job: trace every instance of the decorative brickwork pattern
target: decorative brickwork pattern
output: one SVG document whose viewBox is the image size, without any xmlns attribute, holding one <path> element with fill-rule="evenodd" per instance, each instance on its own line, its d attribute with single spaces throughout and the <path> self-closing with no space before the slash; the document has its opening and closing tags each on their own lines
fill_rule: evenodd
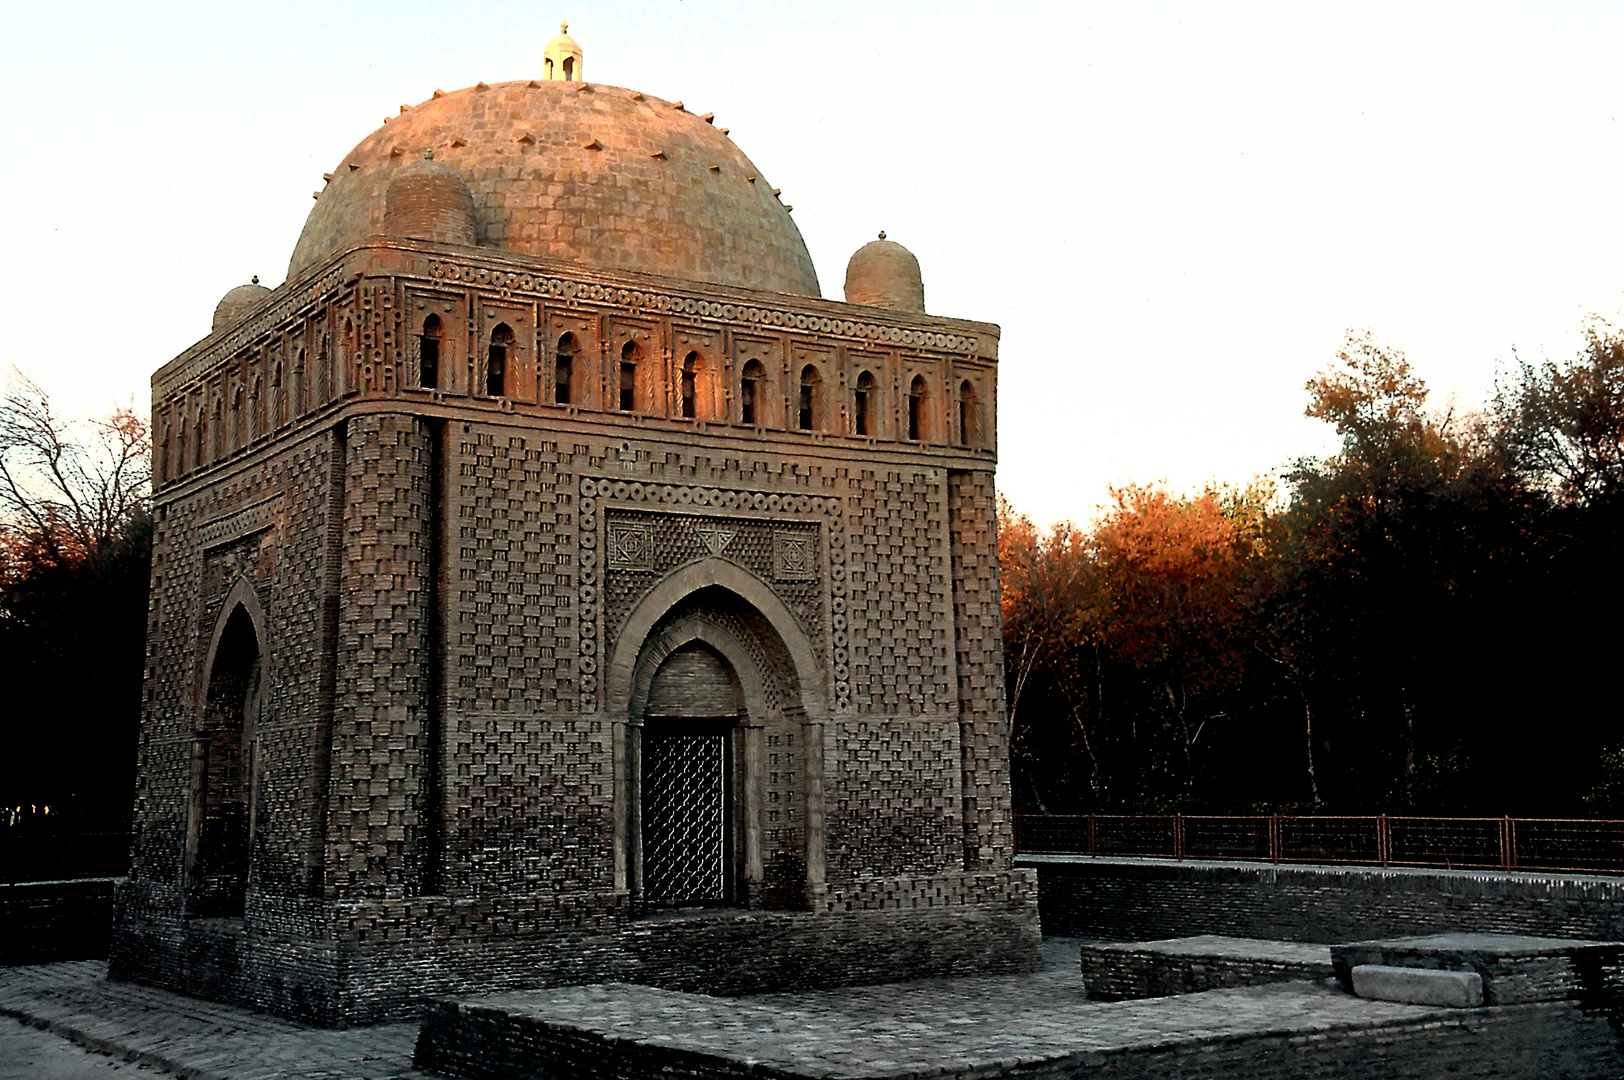
<svg viewBox="0 0 1624 1080">
<path fill-rule="evenodd" d="M 998 566 L 996 494 L 990 473 L 953 471 L 948 475 L 948 498 L 952 553 L 952 572 L 964 801 L 964 864 L 967 869 L 1005 870 L 1013 854 L 1013 832 L 1009 798 L 1008 730 L 1005 699 Z"/>
<path fill-rule="evenodd" d="M 828 823 L 830 883 L 838 885 L 864 878 L 927 876 L 960 869 L 961 854 L 955 841 L 961 826 L 957 763 L 960 755 L 957 725 L 937 719 L 900 717 L 881 719 L 849 718 L 833 724 L 832 749 L 825 751 L 836 764 Z"/>
<path fill-rule="evenodd" d="M 572 455 L 549 440 L 481 426 L 456 425 L 455 454 L 448 462 L 448 535 L 445 572 L 454 637 L 447 642 L 450 709 L 454 710 L 573 710 L 577 703 L 573 495 L 568 488 Z"/>
<path fill-rule="evenodd" d="M 946 497 L 941 470 L 904 470 L 855 469 L 851 482 L 852 506 L 850 517 L 857 531 L 849 544 L 851 594 L 862 599 L 850 609 L 852 699 L 856 712 L 873 715 L 946 713 L 956 709 L 957 695 L 952 674 L 954 647 L 948 552 L 945 545 Z"/>
<path fill-rule="evenodd" d="M 430 451 L 427 424 L 418 418 L 395 415 L 358 416 L 349 423 L 345 519 L 345 560 L 338 645 L 339 690 L 334 724 L 333 817 L 330 826 L 334 887 L 340 896 L 410 895 L 420 887 L 424 859 L 434 855 L 424 851 L 425 699 L 428 690 L 422 630 L 430 601 L 428 496 Z"/>
<path fill-rule="evenodd" d="M 600 854 L 609 848 L 612 751 L 608 726 L 601 718 L 506 713 L 458 715 L 449 744 L 449 764 L 446 892 L 457 897 L 513 896 L 579 890 L 612 891 L 612 863 Z"/>
<path fill-rule="evenodd" d="M 775 592 L 791 608 L 808 637 L 816 642 L 822 638 L 823 614 L 823 591 L 816 524 L 783 525 L 740 518 L 721 518 L 612 511 L 606 516 L 611 548 L 605 579 L 607 642 L 612 645 L 633 605 L 659 577 L 682 564 L 711 555 L 709 548 L 719 534 L 731 534 L 720 556 L 743 565 L 764 582 L 776 582 Z M 646 558 L 637 563 L 614 557 L 628 535 L 639 536 Z M 779 575 L 779 560 L 784 542 L 793 541 L 798 561 L 791 579 Z"/>
</svg>

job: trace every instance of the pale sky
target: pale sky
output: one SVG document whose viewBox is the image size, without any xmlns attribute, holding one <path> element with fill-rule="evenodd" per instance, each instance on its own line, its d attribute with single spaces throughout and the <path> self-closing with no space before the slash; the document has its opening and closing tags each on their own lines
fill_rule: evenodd
<svg viewBox="0 0 1624 1080">
<path fill-rule="evenodd" d="M 1624 63 L 1624 6 L 1613 4 L 1194 4 L 574 2 L 209 3 L 66 3 L 19 4 L 0 44 L 0 88 L 8 105 L 0 196 L 8 211 L 0 285 L 13 308 L 2 362 L 22 365 L 70 410 L 97 411 L 131 397 L 144 410 L 150 372 L 206 333 L 217 298 L 252 275 L 277 285 L 322 176 L 385 117 L 442 89 L 539 76 L 542 47 L 567 15 L 590 80 L 632 87 L 711 113 L 792 205 L 827 296 L 839 300 L 847 257 L 882 228 L 920 257 L 930 312 L 1001 323 L 1000 488 L 1039 520 L 1088 517 L 1124 481 L 1239 482 L 1331 445 L 1325 427 L 1302 418 L 1305 381 L 1330 360 L 1347 327 L 1365 327 L 1406 351 L 1440 402 L 1481 403 L 1512 358 L 1572 355 L 1587 311 L 1617 316 L 1624 301 Z"/>
</svg>

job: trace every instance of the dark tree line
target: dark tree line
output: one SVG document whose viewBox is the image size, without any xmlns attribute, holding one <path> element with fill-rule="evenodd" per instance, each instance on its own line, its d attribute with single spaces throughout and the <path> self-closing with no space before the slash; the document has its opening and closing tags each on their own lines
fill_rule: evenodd
<svg viewBox="0 0 1624 1080">
<path fill-rule="evenodd" d="M 0 834 L 123 831 L 130 821 L 143 668 L 151 528 L 147 510 L 151 454 L 146 423 L 127 408 L 94 422 L 74 422 L 57 415 L 45 393 L 27 377 L 14 371 L 0 409 L 0 681 L 6 704 L 0 711 Z"/>
<path fill-rule="evenodd" d="M 1399 352 L 1351 333 L 1333 365 L 1308 383 L 1308 415 L 1333 424 L 1341 440 L 1336 454 L 1294 462 L 1281 480 L 1178 497 L 1154 486 L 1116 489 L 1112 508 L 1090 530 L 1064 525 L 1044 532 L 1006 506 L 1001 517 L 1005 629 L 1017 805 L 1025 811 L 1244 811 L 1284 809 L 1442 814 L 1624 816 L 1624 730 L 1612 680 L 1619 651 L 1621 526 L 1624 522 L 1624 339 L 1598 324 L 1572 362 L 1519 365 L 1482 414 L 1430 411 L 1425 388 Z"/>
</svg>

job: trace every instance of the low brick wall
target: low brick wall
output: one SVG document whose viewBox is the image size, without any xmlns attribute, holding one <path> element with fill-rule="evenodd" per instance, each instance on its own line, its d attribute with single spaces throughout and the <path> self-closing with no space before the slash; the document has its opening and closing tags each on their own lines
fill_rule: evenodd
<svg viewBox="0 0 1624 1080">
<path fill-rule="evenodd" d="M 1016 861 L 1039 871 L 1039 908 L 1044 933 L 1119 941 L 1140 941 L 1208 934 L 1333 944 L 1370 939 L 1453 932 L 1483 932 L 1624 941 L 1624 879 L 1579 875 L 1262 864 L 1024 855 Z"/>
<path fill-rule="evenodd" d="M 0 885 L 0 965 L 36 964 L 70 960 L 105 959 L 108 954 L 115 887 L 120 878 L 97 878 Z"/>
</svg>

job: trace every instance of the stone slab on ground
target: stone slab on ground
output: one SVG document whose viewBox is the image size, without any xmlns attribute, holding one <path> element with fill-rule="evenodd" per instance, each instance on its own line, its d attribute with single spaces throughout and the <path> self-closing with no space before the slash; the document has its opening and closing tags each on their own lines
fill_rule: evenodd
<svg viewBox="0 0 1624 1080">
<path fill-rule="evenodd" d="M 1490 1076 L 1548 1080 L 1552 1076 L 1607 1077 L 1624 1075 L 1624 1057 L 1607 1019 L 1566 1002 L 1454 1011 L 1363 1000 L 1328 984 L 1288 983 L 1115 1003 L 1089 1002 L 1073 973 L 1049 971 L 1039 975 L 936 980 L 831 991 L 722 999 L 631 985 L 605 985 L 437 1002 L 427 1015 L 418 1048 L 419 1066 L 470 1080 L 495 1080 L 530 1075 L 591 1080 L 740 1080 L 909 1080 L 1019 1076 L 1024 1080 L 1164 1078 L 1308 1078 Z"/>
<path fill-rule="evenodd" d="M 1472 971 L 1449 971 L 1410 967 L 1393 967 L 1378 965 L 1360 965 L 1351 969 L 1351 979 L 1355 994 L 1367 999 L 1456 1008 L 1473 1008 L 1483 1005 L 1483 986 L 1481 976 Z"/>
<path fill-rule="evenodd" d="M 1217 935 L 1196 936 L 1137 942 L 1082 942 L 1079 963 L 1082 979 L 1090 998 L 1105 1001 L 1157 997 L 1287 981 L 1323 981 L 1334 975 L 1328 946 Z"/>
<path fill-rule="evenodd" d="M 1331 947 L 1333 966 L 1344 988 L 1355 990 L 1351 974 L 1354 967 L 1370 965 L 1475 972 L 1481 977 L 1485 1004 L 1502 1005 L 1599 997 L 1624 979 L 1624 943 L 1486 933 L 1450 933 L 1339 944 Z"/>
<path fill-rule="evenodd" d="M 431 1080 L 410 1065 L 417 1024 L 401 1023 L 343 1030 L 315 1028 L 265 1014 L 133 984 L 106 981 L 106 962 L 86 961 L 0 969 L 0 1013 L 122 1062 L 148 1065 L 193 1080 Z"/>
</svg>

